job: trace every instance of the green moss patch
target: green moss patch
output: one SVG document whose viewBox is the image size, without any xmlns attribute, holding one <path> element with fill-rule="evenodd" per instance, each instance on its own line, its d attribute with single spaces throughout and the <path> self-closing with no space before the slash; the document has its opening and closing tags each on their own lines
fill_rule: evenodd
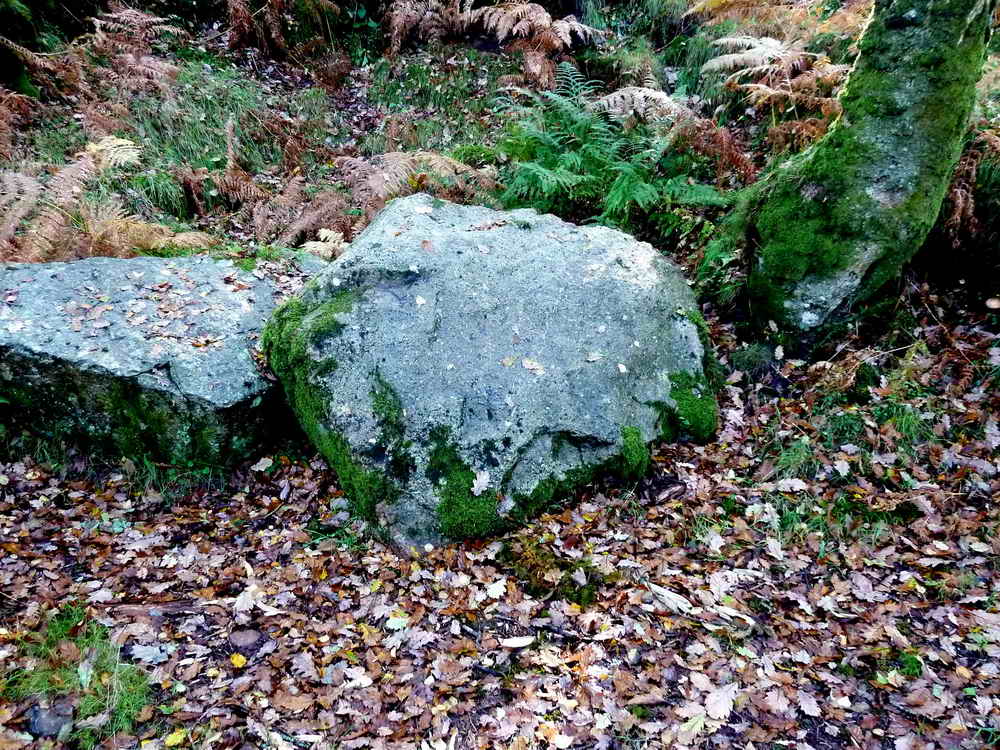
<svg viewBox="0 0 1000 750">
<path fill-rule="evenodd" d="M 622 473 L 625 478 L 636 480 L 642 477 L 646 472 L 649 466 L 651 458 L 649 449 L 639 428 L 634 426 L 626 426 L 621 429 L 622 441 Z"/>
<path fill-rule="evenodd" d="M 588 558 L 574 559 L 557 554 L 551 545 L 552 538 L 548 536 L 539 537 L 533 532 L 519 534 L 505 541 L 498 558 L 510 566 L 529 594 L 534 597 L 559 599 L 571 602 L 583 607 L 591 605 L 596 599 L 600 587 L 612 581 L 612 577 L 601 574 Z"/>
<path fill-rule="evenodd" d="M 718 405 L 713 394 L 713 390 L 704 376 L 687 373 L 678 373 L 671 376 L 672 386 L 670 396 L 675 404 L 673 415 L 681 432 L 686 432 L 699 442 L 706 442 L 714 435 L 718 422 Z"/>
<path fill-rule="evenodd" d="M 398 487 L 383 473 L 365 467 L 354 457 L 346 438 L 329 428 L 326 411 L 330 397 L 322 382 L 322 377 L 336 369 L 336 362 L 331 357 L 323 357 L 319 350 L 326 341 L 340 333 L 344 326 L 339 318 L 353 309 L 359 295 L 357 291 L 342 291 L 320 305 L 309 306 L 302 297 L 292 298 L 276 310 L 261 336 L 262 347 L 272 369 L 282 382 L 288 402 L 295 412 L 304 431 L 334 470 L 355 514 L 374 522 L 378 505 L 395 501 L 399 493 Z M 375 393 L 372 398 L 383 404 L 388 395 Z"/>
<path fill-rule="evenodd" d="M 478 538 L 492 535 L 503 530 L 505 524 L 499 515 L 495 493 L 484 492 L 477 496 L 471 493 L 476 475 L 458 454 L 456 447 L 450 440 L 450 430 L 443 426 L 433 429 L 430 436 L 430 457 L 426 474 L 428 479 L 436 485 L 440 500 L 437 510 L 442 534 L 453 539 Z"/>
</svg>

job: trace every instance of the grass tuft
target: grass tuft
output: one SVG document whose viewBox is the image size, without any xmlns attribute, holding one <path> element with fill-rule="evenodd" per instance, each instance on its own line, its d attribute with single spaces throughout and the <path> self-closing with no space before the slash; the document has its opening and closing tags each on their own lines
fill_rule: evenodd
<svg viewBox="0 0 1000 750">
<path fill-rule="evenodd" d="M 93 748 L 107 736 L 132 733 L 142 710 L 150 702 L 151 690 L 147 674 L 138 667 L 121 661 L 120 646 L 113 642 L 106 627 L 90 619 L 84 606 L 69 603 L 52 615 L 41 632 L 23 636 L 18 644 L 28 658 L 27 666 L 15 670 L 0 681 L 0 695 L 9 700 L 21 700 L 34 697 L 70 697 L 76 700 L 75 722 L 101 717 L 95 726 L 71 731 L 70 739 L 83 748 Z"/>
</svg>

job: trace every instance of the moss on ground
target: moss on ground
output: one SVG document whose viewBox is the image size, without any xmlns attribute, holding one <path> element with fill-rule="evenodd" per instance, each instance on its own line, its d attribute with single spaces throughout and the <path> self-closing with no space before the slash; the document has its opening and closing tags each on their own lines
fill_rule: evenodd
<svg viewBox="0 0 1000 750">
<path fill-rule="evenodd" d="M 680 431 L 689 433 L 697 442 L 707 442 L 714 435 L 718 422 L 718 406 L 712 389 L 705 376 L 689 373 L 678 373 L 671 376 L 672 387 L 670 395 L 675 404 L 672 416 L 677 422 Z"/>
<path fill-rule="evenodd" d="M 533 597 L 562 599 L 586 608 L 596 600 L 599 588 L 613 580 L 612 576 L 607 576 L 598 571 L 588 558 L 574 559 L 557 555 L 550 544 L 551 538 L 540 538 L 521 533 L 505 541 L 499 556 L 500 560 L 510 565 L 515 575 L 524 585 L 527 592 Z"/>
</svg>

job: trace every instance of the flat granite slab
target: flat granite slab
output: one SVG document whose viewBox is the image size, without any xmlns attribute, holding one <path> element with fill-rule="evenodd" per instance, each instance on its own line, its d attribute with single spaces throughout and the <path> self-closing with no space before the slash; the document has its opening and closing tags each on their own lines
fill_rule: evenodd
<svg viewBox="0 0 1000 750">
<path fill-rule="evenodd" d="M 277 391 L 258 369 L 251 351 L 280 294 L 274 282 L 239 269 L 230 262 L 198 256 L 183 258 L 94 258 L 72 262 L 40 264 L 0 264 L 0 404 L 4 422 L 27 428 L 44 437 L 81 444 L 89 450 L 119 456 L 140 457 L 177 466 L 224 465 L 242 457 L 262 437 Z"/>
</svg>

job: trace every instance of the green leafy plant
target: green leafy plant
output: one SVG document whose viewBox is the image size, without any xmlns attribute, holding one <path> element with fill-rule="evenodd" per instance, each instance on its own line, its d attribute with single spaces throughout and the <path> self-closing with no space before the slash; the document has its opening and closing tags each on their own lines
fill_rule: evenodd
<svg viewBox="0 0 1000 750">
<path fill-rule="evenodd" d="M 578 222 L 589 220 L 647 235 L 656 233 L 651 216 L 668 212 L 676 205 L 725 205 L 726 199 L 713 186 L 697 181 L 706 174 L 706 165 L 694 155 L 677 149 L 675 141 L 656 128 L 641 123 L 629 128 L 612 114 L 592 105 L 591 99 L 597 93 L 596 84 L 587 81 L 572 66 L 560 65 L 556 90 L 543 92 L 520 91 L 528 104 L 512 105 L 513 123 L 499 148 L 512 162 L 502 200 L 508 206 L 528 206 Z"/>
</svg>

